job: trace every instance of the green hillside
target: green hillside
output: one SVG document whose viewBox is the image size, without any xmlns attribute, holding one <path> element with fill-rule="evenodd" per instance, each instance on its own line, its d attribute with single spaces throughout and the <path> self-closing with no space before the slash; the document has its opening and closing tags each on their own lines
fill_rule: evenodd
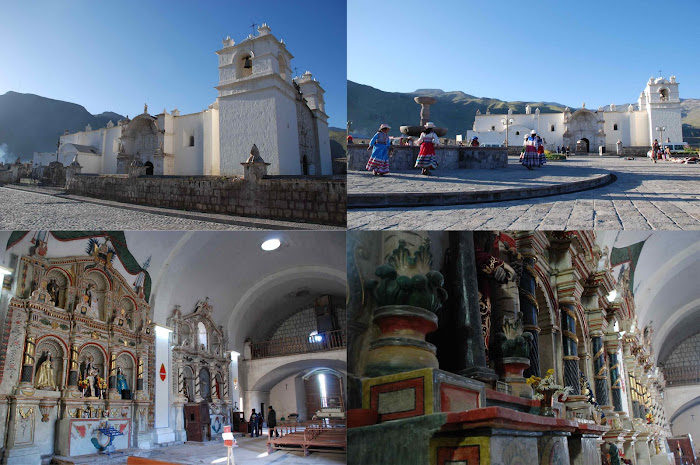
<svg viewBox="0 0 700 465">
<path fill-rule="evenodd" d="M 346 150 L 347 146 L 346 134 L 346 130 L 338 128 L 330 127 L 329 130 L 331 153 L 332 158 L 344 158 L 347 154 Z"/>
</svg>

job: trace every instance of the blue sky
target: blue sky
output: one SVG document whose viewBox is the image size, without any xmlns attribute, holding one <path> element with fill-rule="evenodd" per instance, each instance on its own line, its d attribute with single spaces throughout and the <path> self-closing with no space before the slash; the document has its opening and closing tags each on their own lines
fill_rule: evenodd
<svg viewBox="0 0 700 465">
<path fill-rule="evenodd" d="M 388 91 L 410 92 L 420 88 L 460 90 L 472 95 L 507 100 L 549 101 L 580 107 L 582 100 L 590 108 L 616 103 L 635 102 L 650 76 L 676 74 L 681 98 L 700 98 L 700 63 L 697 59 L 700 40 L 700 2 L 696 0 L 666 0 L 662 2 L 642 0 L 537 1 L 507 0 L 490 1 L 454 0 L 427 2 L 412 0 L 387 0 L 381 3 L 368 0 L 348 0 L 348 76 L 350 80 Z"/>
<path fill-rule="evenodd" d="M 67 1 L 45 0 L 28 1 L 0 0 L 0 95 L 10 90 L 78 103 L 92 113 L 110 111 L 133 116 L 142 112 L 146 102 L 152 114 L 177 107 L 183 114 L 202 111 L 217 97 L 218 63 L 215 51 L 221 48 L 221 40 L 229 34 L 238 43 L 252 32 L 251 24 L 267 22 L 276 38 L 284 40 L 294 57 L 290 65 L 302 75 L 308 68 L 324 89 L 330 125 L 345 128 L 346 117 L 346 2 L 334 0 L 253 0 L 141 1 L 125 0 L 117 2 L 73 0 Z"/>
</svg>

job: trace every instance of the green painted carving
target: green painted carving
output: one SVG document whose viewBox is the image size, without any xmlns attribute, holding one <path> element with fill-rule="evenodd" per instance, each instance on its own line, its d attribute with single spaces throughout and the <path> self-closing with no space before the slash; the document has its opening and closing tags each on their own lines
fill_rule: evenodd
<svg viewBox="0 0 700 465">
<path fill-rule="evenodd" d="M 529 358 L 529 344 L 533 339 L 532 333 L 527 332 L 523 332 L 522 313 L 518 312 L 516 316 L 512 318 L 505 318 L 502 328 L 502 332 L 495 334 L 496 350 L 501 352 L 496 356 L 500 358 L 514 357 Z"/>
<path fill-rule="evenodd" d="M 432 262 L 432 256 L 427 242 L 419 247 L 412 257 L 404 241 L 400 241 L 398 246 L 388 258 L 388 262 L 376 268 L 375 275 L 381 279 L 368 281 L 367 287 L 375 299 L 377 306 L 398 305 L 409 305 L 426 309 L 436 313 L 442 308 L 443 303 L 447 298 L 447 292 L 443 289 L 444 279 L 441 273 L 429 270 L 429 266 Z M 404 274 L 415 268 L 427 270 L 427 272 L 415 274 L 409 277 Z"/>
</svg>

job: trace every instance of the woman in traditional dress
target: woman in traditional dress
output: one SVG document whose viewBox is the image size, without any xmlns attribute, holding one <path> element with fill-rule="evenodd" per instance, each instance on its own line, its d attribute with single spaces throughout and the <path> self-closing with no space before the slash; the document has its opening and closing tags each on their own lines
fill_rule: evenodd
<svg viewBox="0 0 700 465">
<path fill-rule="evenodd" d="M 535 167 L 540 166 L 540 161 L 539 156 L 537 152 L 536 141 L 536 131 L 532 130 L 530 136 L 526 138 L 525 143 L 525 151 L 521 159 L 521 163 L 527 168 L 531 170 Z"/>
<path fill-rule="evenodd" d="M 546 162 L 546 157 L 544 147 L 543 139 L 538 135 L 536 137 L 536 144 L 539 161 L 539 166 L 543 166 Z"/>
<path fill-rule="evenodd" d="M 434 133 L 435 124 L 431 122 L 426 123 L 424 132 L 422 132 L 420 137 L 417 141 L 420 145 L 420 149 L 415 166 L 416 168 L 420 167 L 422 169 L 421 174 L 424 175 L 430 175 L 430 170 L 437 168 L 437 163 L 435 155 L 435 148 L 439 142 L 439 137 Z"/>
<path fill-rule="evenodd" d="M 391 143 L 388 133 L 390 126 L 382 123 L 377 132 L 371 140 L 367 150 L 372 149 L 372 153 L 366 165 L 366 169 L 373 172 L 373 175 L 385 175 L 389 173 L 389 151 Z"/>
</svg>

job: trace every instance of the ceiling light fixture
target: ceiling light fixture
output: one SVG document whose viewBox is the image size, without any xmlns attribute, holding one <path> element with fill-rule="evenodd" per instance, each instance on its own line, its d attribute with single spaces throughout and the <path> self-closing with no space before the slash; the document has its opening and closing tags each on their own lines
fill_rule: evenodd
<svg viewBox="0 0 700 465">
<path fill-rule="evenodd" d="M 280 240 L 275 238 L 276 239 L 269 239 L 262 243 L 261 248 L 266 251 L 271 251 L 275 250 L 280 247 L 281 243 Z"/>
</svg>

